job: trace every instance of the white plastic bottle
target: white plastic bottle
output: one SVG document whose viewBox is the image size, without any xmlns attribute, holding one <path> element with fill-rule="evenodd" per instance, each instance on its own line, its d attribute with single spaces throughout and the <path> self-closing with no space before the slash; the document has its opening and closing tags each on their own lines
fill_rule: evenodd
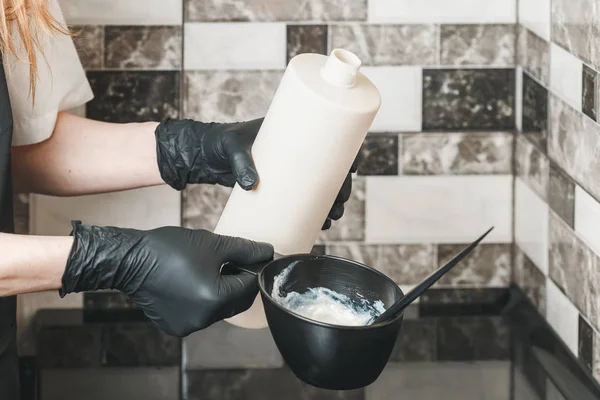
<svg viewBox="0 0 600 400">
<path fill-rule="evenodd" d="M 329 56 L 317 54 L 299 54 L 290 61 L 252 148 L 252 153 L 260 179 L 257 189 L 247 192 L 236 185 L 227 203 L 216 228 L 216 233 L 272 243 L 277 253 L 284 255 L 310 252 L 357 154 L 380 107 L 381 101 L 379 92 L 372 82 L 359 71 L 361 62 L 355 54 L 342 49 L 334 49 Z M 251 309 L 226 321 L 241 327 L 257 329 L 268 326 L 259 296 Z"/>
</svg>

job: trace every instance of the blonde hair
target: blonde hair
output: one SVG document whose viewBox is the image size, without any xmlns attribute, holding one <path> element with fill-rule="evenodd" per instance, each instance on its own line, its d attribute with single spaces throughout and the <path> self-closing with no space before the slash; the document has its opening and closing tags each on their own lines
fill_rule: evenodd
<svg viewBox="0 0 600 400">
<path fill-rule="evenodd" d="M 0 0 L 0 47 L 4 56 L 13 55 L 17 60 L 27 62 L 29 66 L 30 85 L 29 89 L 33 102 L 35 98 L 35 91 L 38 68 L 37 63 L 36 48 L 43 55 L 39 37 L 40 31 L 46 35 L 62 34 L 71 35 L 68 28 L 55 19 L 50 11 L 48 0 Z M 22 43 L 22 49 L 17 49 L 15 45 L 15 30 Z M 22 55 L 21 50 L 25 51 L 26 59 Z"/>
</svg>

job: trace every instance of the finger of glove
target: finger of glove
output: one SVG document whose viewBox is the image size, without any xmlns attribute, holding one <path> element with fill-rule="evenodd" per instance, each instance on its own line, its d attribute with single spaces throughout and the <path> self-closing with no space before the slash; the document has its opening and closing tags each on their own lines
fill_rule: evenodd
<svg viewBox="0 0 600 400">
<path fill-rule="evenodd" d="M 322 227 L 322 230 L 327 230 L 331 227 L 332 223 L 332 220 L 329 218 L 328 217 Z"/>
<path fill-rule="evenodd" d="M 274 252 L 273 246 L 267 243 L 257 242 L 241 238 L 225 236 L 220 236 L 219 250 L 223 253 L 221 255 L 223 262 L 228 261 L 241 264 L 249 264 L 256 263 L 272 259 Z"/>
<path fill-rule="evenodd" d="M 354 161 L 351 167 L 350 173 L 356 173 L 358 169 L 359 160 L 359 156 L 357 156 Z"/>
<path fill-rule="evenodd" d="M 343 216 L 344 212 L 344 203 L 340 203 L 336 202 L 331 209 L 328 217 L 332 220 L 336 221 L 340 219 Z"/>
<path fill-rule="evenodd" d="M 230 165 L 233 175 L 240 186 L 245 190 L 249 190 L 254 188 L 258 182 L 258 174 L 253 160 L 251 155 L 237 139 L 237 134 L 232 139 L 224 141 L 224 148 L 229 160 Z"/>
<path fill-rule="evenodd" d="M 338 203 L 344 203 L 348 201 L 350 197 L 352 190 L 352 175 L 348 174 L 336 198 L 335 202 Z"/>
<path fill-rule="evenodd" d="M 243 272 L 235 275 L 225 275 L 221 277 L 220 291 L 219 295 L 224 304 L 222 318 L 229 318 L 247 310 L 250 308 L 258 294 L 258 290 L 257 276 Z"/>
</svg>

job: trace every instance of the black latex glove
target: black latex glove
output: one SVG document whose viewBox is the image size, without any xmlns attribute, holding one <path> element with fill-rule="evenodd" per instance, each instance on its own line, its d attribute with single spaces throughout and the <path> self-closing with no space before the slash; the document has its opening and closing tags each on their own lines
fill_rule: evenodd
<svg viewBox="0 0 600 400">
<path fill-rule="evenodd" d="M 263 118 L 237 123 L 206 123 L 190 120 L 166 120 L 158 125 L 156 132 L 158 166 L 163 180 L 177 190 L 183 190 L 188 183 L 196 184 L 201 183 L 218 184 L 232 188 L 236 182 L 245 190 L 250 190 L 255 187 L 259 179 L 251 154 L 251 148 L 261 126 Z M 350 197 L 352 184 L 351 173 L 356 172 L 355 164 L 347 177 L 322 229 L 329 229 L 332 220 L 339 220 L 344 212 L 344 204 Z"/>
<path fill-rule="evenodd" d="M 74 242 L 62 280 L 61 297 L 69 293 L 102 289 L 116 289 L 128 295 L 145 314 L 152 321 L 168 334 L 183 337 L 197 330 L 205 328 L 217 321 L 231 317 L 250 308 L 258 292 L 256 277 L 245 272 L 234 275 L 220 275 L 220 269 L 224 263 L 230 261 L 242 264 L 261 262 L 273 257 L 272 245 L 219 235 L 202 230 L 192 230 L 176 227 L 167 227 L 146 231 L 108 227 L 87 226 L 75 220 L 72 233 Z"/>
</svg>

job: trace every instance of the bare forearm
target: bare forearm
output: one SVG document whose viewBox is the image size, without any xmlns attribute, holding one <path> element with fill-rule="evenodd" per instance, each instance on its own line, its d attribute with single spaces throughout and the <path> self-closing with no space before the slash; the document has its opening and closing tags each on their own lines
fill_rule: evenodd
<svg viewBox="0 0 600 400">
<path fill-rule="evenodd" d="M 99 122 L 71 115 L 65 112 L 60 112 L 58 118 L 53 136 L 46 141 L 35 145 L 15 147 L 12 152 L 13 173 L 16 192 L 29 192 L 60 196 L 68 196 L 101 193 L 163 184 L 156 161 L 156 147 L 154 133 L 156 122 L 121 124 Z"/>
<path fill-rule="evenodd" d="M 72 237 L 27 236 L 0 233 L 0 275 L 0 297 L 18 294 L 57 289 L 61 288 L 61 279 L 64 272 L 67 260 L 73 241 Z"/>
</svg>

